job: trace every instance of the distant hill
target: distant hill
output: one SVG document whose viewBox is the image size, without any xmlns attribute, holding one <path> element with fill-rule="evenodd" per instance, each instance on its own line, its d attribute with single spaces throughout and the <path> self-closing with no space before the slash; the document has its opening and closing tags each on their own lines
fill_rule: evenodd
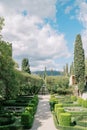
<svg viewBox="0 0 87 130">
<path fill-rule="evenodd" d="M 51 76 L 63 75 L 62 74 L 62 72 L 60 71 L 55 71 L 57 70 L 52 71 L 48 70 L 46 71 L 46 75 Z M 36 71 L 32 73 L 35 73 L 33 74 L 42 75 L 40 76 L 44 75 L 44 71 Z"/>
</svg>

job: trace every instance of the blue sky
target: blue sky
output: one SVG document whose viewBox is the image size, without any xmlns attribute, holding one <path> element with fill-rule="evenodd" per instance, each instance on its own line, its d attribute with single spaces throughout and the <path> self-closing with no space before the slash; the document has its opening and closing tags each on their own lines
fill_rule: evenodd
<svg viewBox="0 0 87 130">
<path fill-rule="evenodd" d="M 31 66 L 31 71 L 40 70 L 44 70 L 45 67 L 50 70 L 52 69 L 55 70 L 62 70 L 64 66 L 68 63 L 70 65 L 73 60 L 74 45 L 75 39 L 77 34 L 80 33 L 82 37 L 83 45 L 85 52 L 85 56 L 87 56 L 87 4 L 87 0 L 35 0 L 14 0 L 16 1 L 8 0 L 0 0 L 0 16 L 4 17 L 5 19 L 5 25 L 2 31 L 3 39 L 7 41 L 12 43 L 13 49 L 13 57 L 15 60 L 19 65 L 21 68 L 21 63 L 22 59 L 26 57 L 29 58 L 30 68 Z"/>
</svg>

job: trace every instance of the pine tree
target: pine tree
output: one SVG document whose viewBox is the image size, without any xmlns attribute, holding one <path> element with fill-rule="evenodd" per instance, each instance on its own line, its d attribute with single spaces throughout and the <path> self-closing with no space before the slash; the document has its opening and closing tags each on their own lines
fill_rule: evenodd
<svg viewBox="0 0 87 130">
<path fill-rule="evenodd" d="M 85 61 L 84 50 L 82 44 L 81 36 L 79 33 L 76 37 L 74 51 L 74 68 L 76 80 L 77 83 L 84 82 L 85 68 Z"/>
<path fill-rule="evenodd" d="M 26 58 L 25 57 L 22 61 L 22 71 L 26 72 L 30 74 L 31 74 L 29 62 L 30 61 Z"/>
</svg>

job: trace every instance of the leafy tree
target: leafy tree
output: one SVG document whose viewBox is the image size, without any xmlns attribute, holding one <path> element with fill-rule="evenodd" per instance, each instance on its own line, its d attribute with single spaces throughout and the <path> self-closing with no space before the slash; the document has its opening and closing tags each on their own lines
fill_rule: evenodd
<svg viewBox="0 0 87 130">
<path fill-rule="evenodd" d="M 77 83 L 84 82 L 85 68 L 85 61 L 84 50 L 82 44 L 81 36 L 79 33 L 76 37 L 74 51 L 74 66 L 76 81 Z M 83 87 L 84 87 L 84 86 L 83 85 Z"/>
<path fill-rule="evenodd" d="M 26 58 L 25 57 L 22 61 L 22 71 L 26 72 L 30 74 L 31 74 L 29 62 L 30 61 Z"/>
<path fill-rule="evenodd" d="M 12 47 L 10 43 L 6 43 L 5 41 L 0 41 L 0 80 L 3 81 L 3 82 L 5 86 L 5 95 L 6 99 L 8 99 L 12 97 L 14 96 L 12 95 L 16 95 L 15 94 L 16 88 L 15 90 L 16 85 L 15 76 L 14 67 L 14 63 L 12 57 Z"/>
</svg>

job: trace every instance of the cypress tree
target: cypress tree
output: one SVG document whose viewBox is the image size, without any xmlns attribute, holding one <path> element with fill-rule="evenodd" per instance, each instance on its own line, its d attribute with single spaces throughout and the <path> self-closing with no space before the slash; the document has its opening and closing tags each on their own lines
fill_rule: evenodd
<svg viewBox="0 0 87 130">
<path fill-rule="evenodd" d="M 70 75 L 74 75 L 74 63 L 72 61 L 72 64 L 70 66 Z"/>
<path fill-rule="evenodd" d="M 30 61 L 26 58 L 25 57 L 22 61 L 22 71 L 26 72 L 30 74 L 31 74 L 29 62 Z"/>
<path fill-rule="evenodd" d="M 84 82 L 85 68 L 85 60 L 84 49 L 83 49 L 81 36 L 79 33 L 76 37 L 74 49 L 74 71 L 76 79 L 76 81 L 77 83 Z"/>
<path fill-rule="evenodd" d="M 68 76 L 68 63 L 66 63 L 66 76 Z"/>
</svg>

